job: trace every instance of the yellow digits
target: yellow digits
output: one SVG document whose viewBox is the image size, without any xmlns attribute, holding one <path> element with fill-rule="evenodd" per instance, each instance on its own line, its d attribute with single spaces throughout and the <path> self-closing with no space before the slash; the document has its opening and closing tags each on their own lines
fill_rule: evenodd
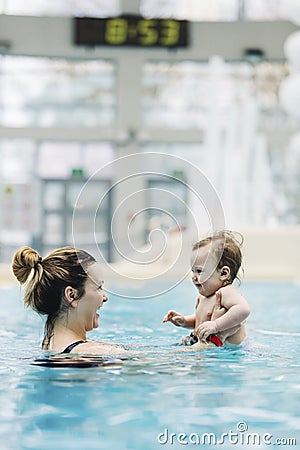
<svg viewBox="0 0 300 450">
<path fill-rule="evenodd" d="M 177 44 L 179 39 L 179 29 L 180 31 L 179 23 L 176 21 L 169 19 L 170 20 L 166 20 L 162 21 L 161 33 L 160 42 L 162 45 L 171 46 Z"/>
<path fill-rule="evenodd" d="M 148 46 L 154 45 L 157 43 L 158 37 L 158 32 L 156 27 L 157 25 L 157 21 L 155 20 L 140 20 L 138 23 L 138 30 L 141 35 L 139 38 L 140 43 L 144 45 L 150 45 Z"/>
<path fill-rule="evenodd" d="M 115 45 L 121 44 L 125 43 L 127 38 L 128 24 L 127 20 L 120 18 L 115 18 L 107 21 L 105 33 L 105 39 L 107 43 Z"/>
</svg>

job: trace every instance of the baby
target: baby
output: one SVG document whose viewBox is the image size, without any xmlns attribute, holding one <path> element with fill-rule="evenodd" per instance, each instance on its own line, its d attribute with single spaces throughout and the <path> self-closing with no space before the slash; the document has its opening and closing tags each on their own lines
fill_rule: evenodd
<svg viewBox="0 0 300 450">
<path fill-rule="evenodd" d="M 210 341 L 221 347 L 225 342 L 238 345 L 242 343 L 246 336 L 245 320 L 251 312 L 248 303 L 233 285 L 233 280 L 238 279 L 238 272 L 242 262 L 241 246 L 243 239 L 239 242 L 231 231 L 220 231 L 198 242 L 193 245 L 192 262 L 193 282 L 200 294 L 197 300 L 195 314 L 184 316 L 171 309 L 164 318 L 163 322 L 170 322 L 177 326 L 195 329 L 182 343 L 186 345 L 192 345 L 199 341 L 206 343 Z"/>
</svg>

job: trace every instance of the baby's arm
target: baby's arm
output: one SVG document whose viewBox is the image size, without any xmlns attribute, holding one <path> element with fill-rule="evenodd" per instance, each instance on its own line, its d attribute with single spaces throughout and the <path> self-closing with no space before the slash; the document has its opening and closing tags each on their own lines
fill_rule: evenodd
<svg viewBox="0 0 300 450">
<path fill-rule="evenodd" d="M 163 319 L 164 323 L 169 321 L 175 325 L 180 327 L 189 328 L 194 328 L 195 326 L 195 314 L 187 316 L 184 316 L 179 313 L 175 312 L 177 311 L 170 310 L 167 314 Z"/>
<path fill-rule="evenodd" d="M 218 305 L 226 309 L 226 313 L 214 320 L 201 323 L 196 331 L 196 334 L 200 340 L 206 340 L 209 335 L 224 331 L 238 326 L 247 318 L 250 313 L 250 308 L 247 302 L 241 294 L 232 285 L 221 289 L 216 294 L 216 307 Z"/>
</svg>

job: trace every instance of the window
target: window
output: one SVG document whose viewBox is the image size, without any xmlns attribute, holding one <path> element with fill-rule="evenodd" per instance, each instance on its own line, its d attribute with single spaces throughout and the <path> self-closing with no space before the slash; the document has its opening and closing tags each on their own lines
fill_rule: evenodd
<svg viewBox="0 0 300 450">
<path fill-rule="evenodd" d="M 120 14 L 120 4 L 119 0 L 69 0 L 9 0 L 0 0 L 0 13 L 4 14 L 17 15 L 48 16 L 84 16 L 103 17 Z"/>
<path fill-rule="evenodd" d="M 100 126 L 104 127 L 113 123 L 115 118 L 115 67 L 111 62 L 99 60 L 95 61 L 68 61 L 61 59 L 4 56 L 0 61 L 0 126 L 11 127 L 76 127 L 80 126 L 91 127 Z"/>
<path fill-rule="evenodd" d="M 211 0 L 207 1 L 191 0 L 141 0 L 141 13 L 147 17 L 174 17 L 178 19 L 184 19 L 194 21 L 233 21 L 238 20 L 239 8 L 239 0 Z"/>
</svg>

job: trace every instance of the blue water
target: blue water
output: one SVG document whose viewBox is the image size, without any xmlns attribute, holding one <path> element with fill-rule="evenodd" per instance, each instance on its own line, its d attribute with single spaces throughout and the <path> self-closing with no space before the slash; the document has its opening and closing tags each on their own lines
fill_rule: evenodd
<svg viewBox="0 0 300 450">
<path fill-rule="evenodd" d="M 146 300 L 132 300 L 111 296 L 101 315 L 101 327 L 89 335 L 93 338 L 123 343 L 138 351 L 138 357 L 116 365 L 81 369 L 38 367 L 29 363 L 41 353 L 38 346 L 43 334 L 42 320 L 32 312 L 24 310 L 19 289 L 0 289 L 0 450 L 35 449 L 39 450 L 92 449 L 149 450 L 163 448 L 216 448 L 229 449 L 252 448 L 271 448 L 280 444 L 286 448 L 300 448 L 300 420 L 299 416 L 300 370 L 299 346 L 300 342 L 300 286 L 288 283 L 243 283 L 240 289 L 250 303 L 252 312 L 248 322 L 248 342 L 240 349 L 218 348 L 199 353 L 173 353 L 173 344 L 185 335 L 185 331 L 161 322 L 163 316 L 170 307 L 187 314 L 194 310 L 195 289 L 186 282 L 162 296 Z M 204 433 L 211 433 L 210 441 L 202 441 Z M 126 289 L 123 293 L 135 295 L 137 291 Z M 148 290 L 144 285 L 139 291 Z"/>
</svg>

